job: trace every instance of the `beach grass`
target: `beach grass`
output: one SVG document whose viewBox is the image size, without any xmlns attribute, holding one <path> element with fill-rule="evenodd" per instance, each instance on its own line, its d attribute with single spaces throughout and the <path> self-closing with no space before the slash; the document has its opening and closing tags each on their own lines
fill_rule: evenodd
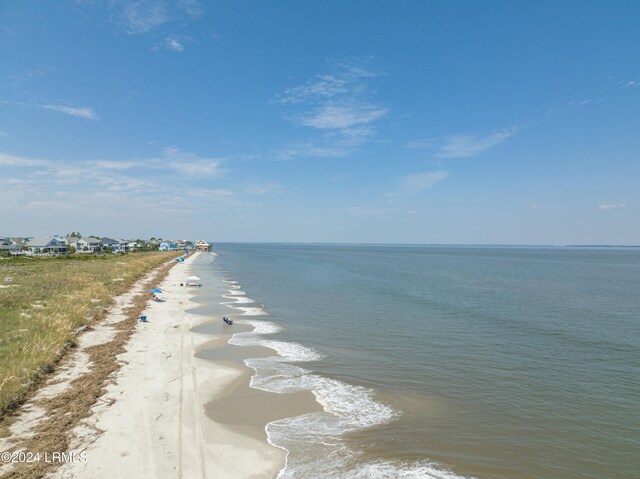
<svg viewBox="0 0 640 479">
<path fill-rule="evenodd" d="M 175 257 L 177 253 L 157 252 L 147 252 L 122 255 L 96 255 L 79 257 L 71 256 L 44 259 L 18 258 L 0 260 L 0 417 L 22 402 L 44 376 L 52 370 L 68 348 L 73 346 L 77 331 L 103 316 L 112 299 L 125 291 L 138 279 L 154 267 Z"/>
</svg>

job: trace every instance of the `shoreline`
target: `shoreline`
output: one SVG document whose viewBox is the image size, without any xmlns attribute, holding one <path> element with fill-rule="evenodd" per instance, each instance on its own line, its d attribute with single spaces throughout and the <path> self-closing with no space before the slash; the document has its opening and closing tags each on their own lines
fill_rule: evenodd
<svg viewBox="0 0 640 479">
<path fill-rule="evenodd" d="M 228 386 L 243 376 L 242 368 L 225 366 L 198 357 L 198 352 L 217 344 L 221 346 L 229 339 L 224 335 L 214 336 L 196 331 L 201 326 L 212 323 L 211 317 L 194 312 L 202 303 L 195 298 L 200 293 L 209 292 L 212 285 L 204 284 L 207 289 L 180 287 L 180 283 L 188 276 L 194 274 L 196 260 L 203 253 L 193 253 L 181 264 L 174 266 L 167 277 L 158 287 L 163 290 L 164 303 L 149 302 L 143 314 L 147 315 L 150 323 L 140 323 L 126 346 L 127 351 L 118 357 L 123 364 L 100 402 L 110 405 L 97 404 L 92 411 L 92 415 L 84 420 L 81 428 L 76 428 L 70 450 L 87 451 L 87 463 L 67 463 L 60 467 L 51 477 L 110 477 L 119 475 L 152 478 L 159 477 L 274 478 L 285 465 L 284 451 L 271 446 L 265 439 L 239 433 L 209 419 L 205 413 L 204 404 L 214 397 L 223 394 Z"/>
<path fill-rule="evenodd" d="M 129 291 L 117 297 L 105 318 L 78 337 L 78 346 L 66 364 L 53 374 L 10 424 L 7 437 L 0 438 L 1 451 L 27 451 L 24 441 L 35 435 L 41 423 L 49 421 L 52 417 L 40 405 L 42 401 L 64 395 L 96 367 L 87 351 L 110 344 L 127 321 L 134 321 L 133 329 L 120 351 L 113 352 L 114 369 L 105 378 L 101 395 L 84 399 L 92 402 L 87 415 L 65 429 L 68 439 L 56 449 L 85 459 L 63 463 L 51 468 L 44 464 L 36 466 L 49 478 L 75 477 L 200 478 L 275 478 L 285 466 L 287 452 L 268 443 L 265 424 L 273 419 L 252 413 L 280 403 L 279 394 L 269 393 L 248 387 L 252 372 L 243 362 L 245 355 L 255 357 L 256 349 L 229 345 L 228 341 L 234 333 L 253 330 L 250 325 L 237 324 L 225 330 L 222 326 L 220 311 L 236 320 L 242 316 L 242 310 L 232 314 L 222 302 L 229 286 L 221 280 L 210 282 L 202 260 L 203 253 L 192 253 L 181 263 L 174 264 L 161 282 L 155 281 L 157 270 L 135 283 Z M 187 277 L 194 274 L 205 277 L 203 288 L 181 287 Z M 18 464 L 1 464 L 0 477 L 15 474 L 25 478 Z M 144 303 L 140 314 L 148 317 L 146 324 L 131 316 L 133 300 Z M 163 302 L 149 300 L 149 284 L 162 289 Z M 220 410 L 244 419 L 239 428 L 220 416 Z M 240 407 L 224 398 L 238 398 L 241 391 L 242 401 Z M 206 357 L 212 351 L 222 355 L 220 361 Z M 262 353 L 276 355 L 275 351 L 265 348 Z M 44 457 L 52 455 L 43 449 L 40 454 Z"/>
</svg>

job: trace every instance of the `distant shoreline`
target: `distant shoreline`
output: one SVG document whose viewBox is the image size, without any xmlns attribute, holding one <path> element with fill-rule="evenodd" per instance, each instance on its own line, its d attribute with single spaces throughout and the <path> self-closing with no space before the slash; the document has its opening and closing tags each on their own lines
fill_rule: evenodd
<svg viewBox="0 0 640 479">
<path fill-rule="evenodd" d="M 564 245 L 542 244 L 494 244 L 488 243 L 484 244 L 472 243 L 378 243 L 361 243 L 357 242 L 351 243 L 325 242 L 251 242 L 229 241 L 220 241 L 216 244 L 253 245 L 284 246 L 366 246 L 389 247 L 427 247 L 478 248 L 640 248 L 640 245 L 595 244 L 568 244 Z"/>
</svg>

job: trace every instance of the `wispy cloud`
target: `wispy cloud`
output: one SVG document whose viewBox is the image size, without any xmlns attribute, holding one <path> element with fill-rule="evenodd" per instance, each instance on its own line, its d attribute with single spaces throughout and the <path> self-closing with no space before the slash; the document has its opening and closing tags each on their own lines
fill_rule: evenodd
<svg viewBox="0 0 640 479">
<path fill-rule="evenodd" d="M 148 33 L 155 30 L 168 23 L 182 20 L 185 18 L 196 18 L 202 14 L 202 9 L 199 2 L 195 0 L 137 0 L 133 1 L 125 0 L 111 0 L 110 5 L 117 23 L 121 24 L 127 33 L 134 35 L 140 35 Z"/>
<path fill-rule="evenodd" d="M 626 80 L 624 81 L 620 81 L 616 84 L 614 88 L 618 90 L 620 89 L 633 88 L 640 87 L 640 80 Z"/>
<path fill-rule="evenodd" d="M 420 194 L 431 188 L 436 184 L 444 180 L 449 176 L 449 172 L 444 170 L 437 170 L 439 171 L 434 171 L 418 173 L 407 175 L 400 178 L 396 181 L 394 187 L 386 196 L 412 196 Z"/>
<path fill-rule="evenodd" d="M 281 160 L 290 160 L 296 158 L 339 158 L 347 156 L 367 141 L 371 141 L 375 133 L 372 128 L 365 126 L 360 127 L 346 128 L 333 130 L 325 133 L 318 137 L 312 137 L 304 139 L 292 140 L 273 153 L 273 158 Z"/>
<path fill-rule="evenodd" d="M 602 204 L 598 206 L 598 209 L 604 210 L 608 210 L 623 209 L 627 207 L 627 205 L 623 203 L 620 203 L 616 204 Z"/>
<path fill-rule="evenodd" d="M 1 130 L 0 131 L 0 137 L 8 137 L 10 136 L 8 132 Z"/>
<path fill-rule="evenodd" d="M 192 43 L 194 40 L 190 37 L 182 35 L 172 35 L 167 37 L 153 47 L 153 50 L 165 49 L 166 50 L 176 52 L 183 52 L 187 43 Z"/>
<path fill-rule="evenodd" d="M 68 115 L 73 116 L 84 119 L 96 121 L 100 119 L 99 115 L 91 108 L 87 107 L 71 107 L 62 105 L 48 104 L 39 105 L 40 108 L 47 109 L 59 112 Z"/>
<path fill-rule="evenodd" d="M 167 37 L 165 40 L 165 47 L 169 50 L 180 52 L 184 51 L 184 42 L 175 37 Z"/>
<path fill-rule="evenodd" d="M 11 167 L 30 167 L 45 166 L 49 164 L 49 162 L 45 160 L 36 159 L 21 157 L 4 153 L 0 153 L 0 166 Z"/>
<path fill-rule="evenodd" d="M 55 71 L 55 69 L 51 67 L 45 66 L 47 67 L 41 67 L 28 69 L 18 74 L 10 75 L 6 77 L 9 83 L 14 89 L 21 88 L 26 84 L 34 80 L 48 75 Z"/>
<path fill-rule="evenodd" d="M 387 108 L 377 104 L 372 99 L 374 95 L 368 83 L 372 79 L 380 75 L 374 71 L 370 62 L 351 60 L 340 62 L 330 62 L 330 72 L 315 76 L 301 85 L 289 88 L 272 101 L 277 104 L 285 105 L 293 111 L 286 116 L 296 126 L 310 128 L 313 133 L 307 139 L 296 139 L 289 142 L 275 154 L 275 158 L 290 159 L 301 156 L 324 157 L 339 157 L 346 156 L 375 136 L 375 123 L 384 117 L 388 112 Z"/>
<path fill-rule="evenodd" d="M 276 190 L 277 186 L 267 182 L 249 187 L 244 184 L 234 185 L 227 175 L 226 159 L 204 156 L 174 148 L 165 148 L 158 156 L 123 160 L 81 160 L 77 161 L 31 158 L 0 152 L 0 204 L 13 208 L 16 213 L 31 211 L 44 203 L 80 213 L 88 208 L 103 208 L 105 204 L 111 208 L 140 210 L 146 208 L 150 211 L 160 208 L 191 210 L 194 206 L 193 199 L 198 198 L 197 208 L 211 208 L 226 204 L 236 207 L 249 204 L 248 200 L 251 196 L 268 194 Z"/>
<path fill-rule="evenodd" d="M 480 135 L 478 134 L 462 134 L 450 135 L 440 138 L 429 138 L 417 140 L 404 144 L 408 148 L 415 148 L 436 149 L 436 156 L 440 158 L 467 158 L 479 155 L 486 151 L 503 143 L 513 136 L 516 132 L 518 128 L 512 127 L 513 128 L 502 129 L 489 134 Z"/>
<path fill-rule="evenodd" d="M 346 156 L 350 150 L 339 146 L 330 144 L 323 140 L 320 141 L 312 139 L 307 140 L 295 140 L 288 143 L 273 153 L 274 158 L 280 160 L 291 160 L 297 158 L 338 158 Z"/>
<path fill-rule="evenodd" d="M 339 62 L 334 61 L 330 62 L 331 69 L 329 73 L 315 76 L 304 84 L 286 89 L 284 93 L 279 96 L 273 101 L 284 104 L 297 104 L 329 100 L 338 97 L 359 95 L 364 93 L 368 90 L 367 79 L 375 78 L 378 74 L 373 71 L 371 62 L 351 60 Z"/>
<path fill-rule="evenodd" d="M 282 189 L 282 185 L 272 182 L 264 182 L 266 183 L 254 184 L 250 184 L 245 186 L 244 190 L 247 194 L 260 196 L 276 192 Z"/>
<path fill-rule="evenodd" d="M 0 104 L 13 105 L 28 108 L 45 109 L 54 111 L 68 115 L 90 120 L 98 121 L 100 117 L 91 107 L 72 107 L 63 105 L 48 103 L 28 103 L 20 101 L 14 101 L 0 100 Z"/>
<path fill-rule="evenodd" d="M 170 147 L 163 150 L 163 156 L 157 163 L 153 160 L 145 162 L 149 166 L 155 166 L 173 170 L 179 174 L 189 176 L 220 176 L 226 171 L 221 167 L 225 160 L 221 158 L 209 158 L 186 152 L 174 147 Z"/>
<path fill-rule="evenodd" d="M 320 129 L 344 129 L 367 124 L 372 122 L 380 118 L 386 114 L 386 109 L 367 104 L 353 104 L 349 105 L 345 104 L 340 105 L 328 104 L 319 107 L 312 111 L 301 116 L 299 120 L 302 125 Z"/>
</svg>

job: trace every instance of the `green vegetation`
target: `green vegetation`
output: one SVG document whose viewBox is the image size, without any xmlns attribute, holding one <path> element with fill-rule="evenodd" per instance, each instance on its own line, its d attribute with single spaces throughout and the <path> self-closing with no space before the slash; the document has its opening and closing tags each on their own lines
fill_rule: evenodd
<svg viewBox="0 0 640 479">
<path fill-rule="evenodd" d="M 28 392 L 44 374 L 50 371 L 68 346 L 72 345 L 77 329 L 101 317 L 112 298 L 128 289 L 132 283 L 150 269 L 178 255 L 174 252 L 148 252 L 123 255 L 78 255 L 39 259 L 23 257 L 0 259 L 0 415 L 23 400 Z"/>
</svg>

